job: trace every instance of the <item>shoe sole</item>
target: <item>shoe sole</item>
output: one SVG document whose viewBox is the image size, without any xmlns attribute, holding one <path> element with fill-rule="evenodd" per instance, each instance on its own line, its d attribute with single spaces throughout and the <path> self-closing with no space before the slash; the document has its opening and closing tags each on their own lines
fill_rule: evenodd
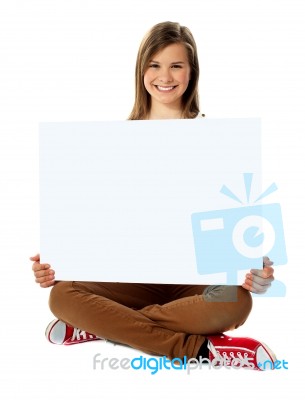
<svg viewBox="0 0 305 400">
<path fill-rule="evenodd" d="M 55 319 L 49 323 L 45 331 L 45 335 L 48 341 L 53 344 L 62 344 L 65 342 L 59 343 L 53 342 L 51 339 L 51 332 L 52 330 L 60 320 L 56 319 Z"/>
<path fill-rule="evenodd" d="M 270 369 L 274 369 L 273 367 L 274 363 L 277 359 L 276 355 L 275 354 L 264 342 L 260 341 L 261 344 L 263 349 L 266 351 L 269 356 L 271 362 L 272 368 Z M 260 363 L 257 363 L 259 370 L 264 371 L 267 369 L 265 368 L 260 368 L 258 364 Z M 265 361 L 268 362 L 268 360 Z M 264 366 L 264 363 L 263 364 Z"/>
</svg>

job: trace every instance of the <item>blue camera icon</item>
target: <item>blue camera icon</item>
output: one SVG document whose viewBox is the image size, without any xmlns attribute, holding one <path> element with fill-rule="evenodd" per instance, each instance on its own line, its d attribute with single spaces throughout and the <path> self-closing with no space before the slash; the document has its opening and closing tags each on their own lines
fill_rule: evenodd
<svg viewBox="0 0 305 400">
<path fill-rule="evenodd" d="M 262 258 L 267 255 L 274 263 L 274 265 L 282 265 L 287 263 L 287 259 L 282 218 L 281 209 L 279 204 L 263 204 L 265 205 L 247 206 L 236 208 L 193 213 L 191 217 L 195 251 L 197 270 L 199 274 L 206 274 L 226 272 L 227 276 L 226 284 L 236 284 L 237 280 L 237 272 L 241 270 L 255 268 L 262 268 Z"/>
</svg>

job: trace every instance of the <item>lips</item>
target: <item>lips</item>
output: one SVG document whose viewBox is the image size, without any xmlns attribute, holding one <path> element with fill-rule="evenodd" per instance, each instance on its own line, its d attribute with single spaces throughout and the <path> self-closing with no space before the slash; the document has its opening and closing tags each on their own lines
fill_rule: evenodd
<svg viewBox="0 0 305 400">
<path fill-rule="evenodd" d="M 155 85 L 155 87 L 156 87 L 158 91 L 163 92 L 169 92 L 175 89 L 178 86 L 163 86 Z"/>
</svg>

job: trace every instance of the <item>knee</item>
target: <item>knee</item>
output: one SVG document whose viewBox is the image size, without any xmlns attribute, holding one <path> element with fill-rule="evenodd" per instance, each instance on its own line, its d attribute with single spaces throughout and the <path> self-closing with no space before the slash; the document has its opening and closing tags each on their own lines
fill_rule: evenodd
<svg viewBox="0 0 305 400">
<path fill-rule="evenodd" d="M 236 327 L 240 326 L 241 325 L 245 322 L 249 315 L 251 311 L 253 302 L 252 299 L 251 293 L 247 290 L 240 286 L 238 286 L 238 298 L 240 317 L 240 321 L 238 325 Z"/>
<path fill-rule="evenodd" d="M 204 291 L 203 296 L 205 301 L 215 303 L 215 307 L 219 312 L 222 317 L 221 319 L 223 324 L 222 330 L 230 330 L 235 329 L 244 323 L 250 314 L 252 307 L 252 297 L 249 291 L 240 286 L 228 286 L 222 285 L 216 286 L 208 286 Z"/>
<path fill-rule="evenodd" d="M 203 293 L 203 297 L 206 302 L 234 303 L 238 303 L 242 305 L 244 309 L 250 311 L 252 307 L 252 297 L 249 291 L 240 286 L 218 285 L 213 285 L 206 287 Z"/>
<path fill-rule="evenodd" d="M 57 318 L 61 319 L 61 314 L 63 310 L 64 307 L 63 307 L 66 302 L 66 298 L 68 293 L 71 288 L 71 282 L 61 281 L 55 284 L 52 289 L 50 293 L 49 300 L 49 307 L 51 311 Z"/>
<path fill-rule="evenodd" d="M 249 292 L 240 286 L 220 285 L 213 285 L 206 287 L 203 293 L 203 297 L 206 302 L 233 303 L 239 302 L 243 304 L 245 308 L 250 308 L 251 310 L 252 304 L 252 298 Z"/>
</svg>

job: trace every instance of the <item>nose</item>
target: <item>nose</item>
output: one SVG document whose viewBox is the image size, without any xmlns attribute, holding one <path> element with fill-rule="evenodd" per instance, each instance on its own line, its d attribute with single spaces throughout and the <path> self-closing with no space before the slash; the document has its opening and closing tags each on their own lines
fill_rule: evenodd
<svg viewBox="0 0 305 400">
<path fill-rule="evenodd" d="M 160 69 L 159 81 L 163 83 L 168 83 L 173 81 L 172 74 L 170 69 L 165 68 L 161 70 Z"/>
</svg>

